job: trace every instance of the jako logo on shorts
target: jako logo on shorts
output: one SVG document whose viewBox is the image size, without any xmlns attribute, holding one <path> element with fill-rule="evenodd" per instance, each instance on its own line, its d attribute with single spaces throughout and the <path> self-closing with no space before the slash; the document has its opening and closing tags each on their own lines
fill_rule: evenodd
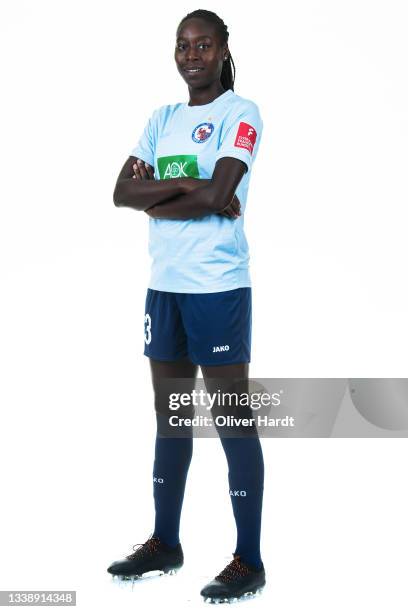
<svg viewBox="0 0 408 612">
<path fill-rule="evenodd" d="M 173 156 L 167 156 L 158 158 L 157 162 L 158 166 L 160 179 L 167 179 L 189 177 L 196 178 L 200 178 L 197 160 L 197 155 L 177 155 Z"/>
<path fill-rule="evenodd" d="M 194 142 L 199 143 L 205 142 L 210 137 L 214 130 L 214 124 L 206 122 L 202 123 L 195 127 L 192 133 L 192 138 Z"/>
<path fill-rule="evenodd" d="M 230 490 L 229 494 L 231 495 L 229 496 L 237 496 L 246 497 L 247 493 L 245 490 Z"/>
<path fill-rule="evenodd" d="M 229 345 L 226 345 L 222 346 L 213 346 L 213 352 L 216 352 L 229 351 Z"/>
</svg>

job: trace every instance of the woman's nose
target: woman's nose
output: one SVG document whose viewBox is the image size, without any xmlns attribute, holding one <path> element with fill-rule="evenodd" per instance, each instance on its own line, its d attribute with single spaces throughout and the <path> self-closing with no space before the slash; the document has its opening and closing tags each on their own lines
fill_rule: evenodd
<svg viewBox="0 0 408 612">
<path fill-rule="evenodd" d="M 198 50 L 196 48 L 192 47 L 191 47 L 186 51 L 186 55 L 185 56 L 187 61 L 192 61 L 198 58 L 199 56 Z"/>
</svg>

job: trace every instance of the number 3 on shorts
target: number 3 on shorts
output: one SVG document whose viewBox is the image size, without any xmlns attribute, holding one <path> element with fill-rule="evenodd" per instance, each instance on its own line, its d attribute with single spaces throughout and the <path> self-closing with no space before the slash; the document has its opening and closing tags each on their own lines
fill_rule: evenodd
<svg viewBox="0 0 408 612">
<path fill-rule="evenodd" d="M 152 338 L 151 333 L 151 319 L 150 315 L 146 312 L 144 319 L 144 328 L 145 332 L 144 336 L 145 342 L 146 344 L 150 344 Z"/>
</svg>

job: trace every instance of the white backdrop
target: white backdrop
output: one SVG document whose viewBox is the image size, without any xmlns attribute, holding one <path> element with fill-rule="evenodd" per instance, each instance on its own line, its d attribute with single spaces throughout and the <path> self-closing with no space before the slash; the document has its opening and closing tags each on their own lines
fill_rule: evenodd
<svg viewBox="0 0 408 612">
<path fill-rule="evenodd" d="M 153 459 L 154 415 L 148 361 L 143 355 L 143 313 L 150 263 L 147 251 L 147 215 L 113 207 L 112 195 L 116 177 L 154 107 L 188 99 L 187 87 L 176 70 L 173 55 L 176 26 L 186 13 L 200 7 L 217 11 L 230 29 L 229 47 L 237 69 L 235 92 L 258 103 L 264 123 L 263 137 L 251 179 L 245 225 L 250 248 L 253 289 L 253 335 L 251 377 L 406 377 L 408 289 L 406 274 L 408 91 L 406 72 L 408 15 L 405 2 L 372 0 L 247 2 L 226 0 L 221 4 L 157 3 L 36 0 L 3 0 L 0 10 L 1 94 L 1 269 L 1 458 L 2 474 L 0 589 L 77 589 L 79 609 L 129 610 L 152 599 L 176 610 L 202 609 L 199 589 L 229 561 L 236 539 L 226 481 L 226 463 L 218 440 L 197 440 L 186 492 L 181 534 L 187 562 L 178 576 L 145 581 L 132 591 L 113 587 L 105 570 L 111 561 L 129 553 L 132 544 L 145 541 L 152 530 L 151 464 Z M 266 475 L 262 550 L 269 583 L 261 598 L 242 605 L 279 610 L 406 610 L 407 600 L 403 579 L 408 545 L 406 479 L 407 446 L 405 440 L 264 440 Z"/>
</svg>

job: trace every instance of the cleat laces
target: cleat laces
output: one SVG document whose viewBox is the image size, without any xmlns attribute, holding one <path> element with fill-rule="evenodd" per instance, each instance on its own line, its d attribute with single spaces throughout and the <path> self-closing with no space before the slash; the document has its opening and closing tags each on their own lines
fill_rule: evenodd
<svg viewBox="0 0 408 612">
<path fill-rule="evenodd" d="M 230 582 L 238 578 L 249 574 L 250 572 L 249 568 L 241 562 L 239 555 L 237 555 L 215 578 L 215 579 L 225 583 Z"/>
<path fill-rule="evenodd" d="M 151 555 L 156 552 L 159 546 L 160 542 L 159 538 L 155 537 L 152 537 L 142 544 L 137 544 L 133 545 L 134 552 L 126 557 L 129 560 L 135 560 L 139 558 L 143 557 L 147 555 Z"/>
</svg>

